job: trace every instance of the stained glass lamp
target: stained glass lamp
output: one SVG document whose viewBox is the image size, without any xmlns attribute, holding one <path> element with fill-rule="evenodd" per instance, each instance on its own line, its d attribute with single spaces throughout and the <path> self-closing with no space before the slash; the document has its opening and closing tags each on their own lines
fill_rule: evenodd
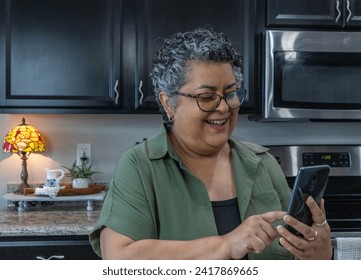
<svg viewBox="0 0 361 280">
<path fill-rule="evenodd" d="M 30 125 L 25 123 L 25 118 L 23 118 L 22 123 L 10 130 L 4 139 L 3 146 L 3 153 L 17 153 L 20 157 L 22 161 L 22 168 L 20 177 L 21 181 L 20 187 L 18 188 L 17 193 L 24 194 L 24 189 L 29 187 L 27 181 L 28 177 L 27 166 L 27 160 L 29 155 L 33 152 L 41 152 L 45 151 L 45 142 L 43 137 L 38 130 L 34 127 Z"/>
</svg>

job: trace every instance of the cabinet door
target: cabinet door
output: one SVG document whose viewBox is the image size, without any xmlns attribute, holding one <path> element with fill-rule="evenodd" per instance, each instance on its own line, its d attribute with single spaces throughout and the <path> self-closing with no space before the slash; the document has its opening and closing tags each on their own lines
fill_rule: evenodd
<svg viewBox="0 0 361 280">
<path fill-rule="evenodd" d="M 63 260 L 95 260 L 100 259 L 94 252 L 88 240 L 88 236 L 36 236 L 32 237 L 2 237 L 0 240 L 0 260 Z"/>
<path fill-rule="evenodd" d="M 357 0 L 344 0 L 344 26 L 349 27 L 356 27 L 360 28 L 361 26 L 361 1 Z"/>
<path fill-rule="evenodd" d="M 342 13 L 343 11 L 342 0 L 267 0 L 267 27 L 280 26 L 307 26 L 311 25 L 315 26 L 317 25 L 321 26 L 340 27 L 342 23 Z"/>
<path fill-rule="evenodd" d="M 137 27 L 136 32 L 137 36 L 136 40 L 137 58 L 137 62 L 132 81 L 135 81 L 134 105 L 137 110 L 156 110 L 157 107 L 155 97 L 150 83 L 149 74 L 152 64 L 152 57 L 165 38 L 169 38 L 173 33 L 189 31 L 201 27 L 211 27 L 217 31 L 225 33 L 234 43 L 234 45 L 239 52 L 243 53 L 244 49 L 244 27 L 245 23 L 244 6 L 244 1 L 226 0 L 221 1 L 215 0 L 201 0 L 197 1 L 189 0 L 178 1 L 172 0 L 156 0 L 152 1 L 138 0 L 136 10 Z M 248 98 L 244 105 L 246 106 L 253 102 L 253 98 Z"/>
<path fill-rule="evenodd" d="M 113 70 L 113 46 L 112 35 L 113 29 L 111 0 L 69 0 L 55 1 L 39 0 L 35 1 L 21 0 L 14 0 L 10 1 L 1 1 L 1 13 L 6 10 L 6 17 L 0 20 L 0 39 L 5 45 L 4 49 L 0 46 L 0 111 L 5 108 L 34 108 L 38 110 L 46 108 L 62 109 L 67 108 L 75 112 L 79 109 L 113 107 L 118 107 L 122 104 L 115 104 L 116 95 L 113 90 L 114 86 Z M 122 100 L 118 96 L 117 100 Z"/>
<path fill-rule="evenodd" d="M 3 101 L 5 96 L 5 13 L 6 15 L 5 8 L 5 1 L 0 1 L 0 104 L 4 102 Z M 1 113 L 1 108 L 0 111 Z"/>
</svg>

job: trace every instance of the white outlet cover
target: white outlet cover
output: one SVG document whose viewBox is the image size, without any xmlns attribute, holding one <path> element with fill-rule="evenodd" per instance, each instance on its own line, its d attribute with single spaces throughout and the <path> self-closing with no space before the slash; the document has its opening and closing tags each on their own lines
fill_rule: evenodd
<svg viewBox="0 0 361 280">
<path fill-rule="evenodd" d="M 91 144 L 80 143 L 82 144 L 77 144 L 77 153 L 76 164 L 77 166 L 81 166 L 82 163 L 81 158 L 82 157 L 85 155 L 86 158 L 87 156 L 86 165 L 90 165 L 91 163 Z"/>
</svg>

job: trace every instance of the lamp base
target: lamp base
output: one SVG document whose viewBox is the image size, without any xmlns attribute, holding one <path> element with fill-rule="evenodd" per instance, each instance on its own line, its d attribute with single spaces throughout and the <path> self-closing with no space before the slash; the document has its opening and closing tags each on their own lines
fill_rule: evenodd
<svg viewBox="0 0 361 280">
<path fill-rule="evenodd" d="M 13 193 L 17 194 L 21 194 L 21 195 L 25 194 L 25 188 L 30 188 L 30 187 L 26 182 L 22 182 L 19 186 L 19 188 Z"/>
<path fill-rule="evenodd" d="M 27 163 L 28 155 L 31 153 L 27 154 L 26 152 L 20 152 L 19 155 L 22 161 L 22 166 L 20 178 L 21 178 L 21 183 L 18 189 L 15 193 L 18 194 L 24 194 L 24 192 L 25 188 L 29 188 L 30 187 L 27 182 L 28 176 L 27 167 Z"/>
</svg>

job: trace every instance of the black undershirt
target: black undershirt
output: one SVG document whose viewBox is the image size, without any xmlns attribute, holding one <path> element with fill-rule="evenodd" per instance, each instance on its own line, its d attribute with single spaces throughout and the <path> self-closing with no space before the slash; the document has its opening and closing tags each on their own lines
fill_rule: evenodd
<svg viewBox="0 0 361 280">
<path fill-rule="evenodd" d="M 217 229 L 219 235 L 223 235 L 231 231 L 241 224 L 241 219 L 239 211 L 238 202 L 237 198 L 227 200 L 219 201 L 213 201 L 211 202 Z M 248 259 L 247 254 L 242 259 Z"/>
<path fill-rule="evenodd" d="M 219 235 L 223 235 L 231 231 L 237 227 L 241 222 L 239 211 L 238 202 L 237 198 L 232 198 L 232 199 L 220 201 L 211 201 L 216 224 Z"/>
</svg>

